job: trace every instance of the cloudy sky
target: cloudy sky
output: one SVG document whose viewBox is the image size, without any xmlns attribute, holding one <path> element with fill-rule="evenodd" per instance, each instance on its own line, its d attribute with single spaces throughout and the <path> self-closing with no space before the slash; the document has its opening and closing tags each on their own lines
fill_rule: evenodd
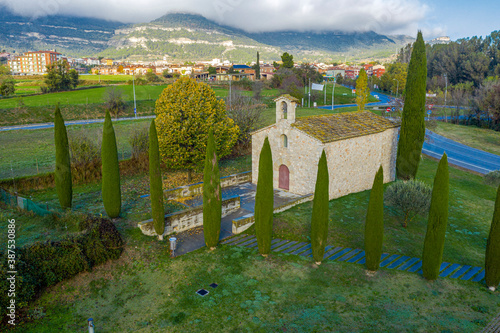
<svg viewBox="0 0 500 333">
<path fill-rule="evenodd" d="M 453 39 L 477 35 L 486 35 L 495 30 L 500 30 L 500 20 L 496 17 L 500 11 L 500 0 L 482 0 L 478 1 L 462 0 L 251 0 L 184 0 L 180 1 L 166 0 L 0 0 L 0 4 L 5 5 L 16 13 L 27 16 L 43 16 L 51 14 L 66 14 L 115 20 L 128 23 L 147 22 L 169 12 L 188 12 L 200 14 L 219 23 L 244 29 L 248 31 L 309 30 L 321 31 L 326 30 L 363 31 L 371 30 L 384 34 L 406 34 L 415 36 L 418 29 L 422 30 L 426 39 L 442 36 L 449 36 Z"/>
</svg>

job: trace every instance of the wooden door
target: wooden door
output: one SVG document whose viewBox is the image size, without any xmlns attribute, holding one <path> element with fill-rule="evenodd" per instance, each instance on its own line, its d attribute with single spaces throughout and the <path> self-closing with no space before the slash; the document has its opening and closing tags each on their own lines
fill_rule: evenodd
<svg viewBox="0 0 500 333">
<path fill-rule="evenodd" d="M 289 190 L 289 170 L 287 166 L 285 165 L 280 165 L 279 170 L 279 188 L 287 190 Z"/>
</svg>

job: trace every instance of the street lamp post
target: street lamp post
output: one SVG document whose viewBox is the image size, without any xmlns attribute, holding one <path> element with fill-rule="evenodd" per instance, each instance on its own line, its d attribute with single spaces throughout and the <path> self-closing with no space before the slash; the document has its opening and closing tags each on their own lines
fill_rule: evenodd
<svg viewBox="0 0 500 333">
<path fill-rule="evenodd" d="M 399 86 L 399 80 L 398 80 L 394 78 L 395 79 L 392 79 L 397 81 L 397 85 L 396 98 L 398 98 Z"/>
</svg>

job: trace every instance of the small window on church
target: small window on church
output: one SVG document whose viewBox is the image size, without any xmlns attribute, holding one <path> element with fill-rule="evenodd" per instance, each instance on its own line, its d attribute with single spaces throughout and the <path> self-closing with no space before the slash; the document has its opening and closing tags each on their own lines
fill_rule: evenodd
<svg viewBox="0 0 500 333">
<path fill-rule="evenodd" d="M 287 104 L 284 100 L 281 104 L 282 110 L 282 119 L 287 119 Z"/>
<path fill-rule="evenodd" d="M 282 135 L 281 137 L 282 141 L 282 146 L 285 148 L 289 147 L 288 146 L 288 142 L 287 137 L 286 135 Z"/>
</svg>

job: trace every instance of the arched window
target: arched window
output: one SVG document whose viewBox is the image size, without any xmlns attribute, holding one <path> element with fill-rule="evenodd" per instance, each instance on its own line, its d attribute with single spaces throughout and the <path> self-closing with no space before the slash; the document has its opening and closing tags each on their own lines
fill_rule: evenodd
<svg viewBox="0 0 500 333">
<path fill-rule="evenodd" d="M 287 136 L 283 134 L 282 136 L 281 134 L 281 137 L 282 147 L 287 148 L 288 146 L 288 141 Z"/>
<path fill-rule="evenodd" d="M 283 100 L 281 104 L 282 112 L 282 119 L 287 119 L 287 103 L 284 101 Z"/>
</svg>

